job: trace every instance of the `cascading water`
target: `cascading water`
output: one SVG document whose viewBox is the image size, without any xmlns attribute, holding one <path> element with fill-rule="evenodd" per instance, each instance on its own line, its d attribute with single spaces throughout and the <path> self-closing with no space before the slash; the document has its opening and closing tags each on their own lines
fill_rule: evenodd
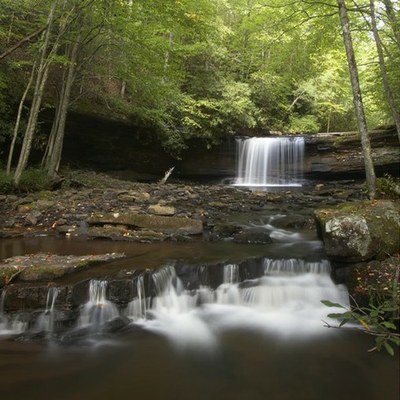
<svg viewBox="0 0 400 400">
<path fill-rule="evenodd" d="M 133 320 L 144 319 L 146 316 L 146 312 L 148 307 L 146 297 L 144 282 L 144 276 L 140 275 L 136 281 L 132 281 L 132 285 L 136 287 L 137 296 L 128 304 L 126 314 Z"/>
<path fill-rule="evenodd" d="M 235 186 L 263 187 L 274 186 L 301 186 L 304 152 L 304 139 L 300 137 L 276 137 L 258 138 L 240 139 L 237 140 L 237 152 L 238 156 L 237 165 L 237 175 L 235 182 Z"/>
<path fill-rule="evenodd" d="M 13 318 L 5 313 L 4 309 L 7 292 L 4 288 L 1 293 L 0 300 L 0 336 L 6 336 L 18 334 L 23 332 L 27 329 L 28 323 L 25 321 L 20 320 L 19 316 L 17 315 Z"/>
<path fill-rule="evenodd" d="M 144 328 L 164 334 L 180 347 L 194 342 L 213 347 L 216 342 L 216 335 L 221 330 L 246 326 L 251 326 L 257 329 L 286 335 L 291 334 L 298 336 L 303 332 L 308 335 L 325 332 L 321 320 L 326 318 L 327 310 L 321 303 L 322 298 L 348 306 L 348 293 L 344 286 L 334 284 L 330 277 L 330 265 L 327 260 L 315 261 L 308 261 L 301 259 L 271 259 L 265 258 L 262 265 L 261 274 L 240 282 L 240 266 L 236 264 L 227 264 L 223 267 L 221 284 L 215 289 L 201 283 L 196 290 L 184 290 L 182 283 L 178 277 L 174 267 L 170 265 L 153 272 L 151 279 L 155 289 L 147 314 L 153 316 L 149 320 L 137 318 L 137 309 L 128 306 L 128 315 L 133 321 L 140 322 Z"/>
<path fill-rule="evenodd" d="M 107 281 L 103 280 L 98 280 L 92 279 L 89 283 L 89 300 L 84 306 L 80 313 L 80 317 L 78 323 L 78 327 L 83 327 L 88 326 L 94 329 L 100 328 L 107 322 L 119 316 L 118 310 L 115 304 L 107 300 L 106 295 Z"/>
<path fill-rule="evenodd" d="M 40 315 L 37 321 L 37 327 L 39 331 L 43 331 L 47 332 L 50 337 L 54 331 L 55 315 L 55 305 L 60 289 L 56 287 L 51 287 L 48 291 L 47 295 L 45 311 Z"/>
</svg>

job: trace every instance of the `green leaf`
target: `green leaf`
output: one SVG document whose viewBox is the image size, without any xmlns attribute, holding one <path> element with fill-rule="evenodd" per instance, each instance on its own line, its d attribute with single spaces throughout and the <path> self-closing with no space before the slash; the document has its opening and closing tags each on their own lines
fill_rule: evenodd
<svg viewBox="0 0 400 400">
<path fill-rule="evenodd" d="M 390 329 L 396 330 L 396 328 L 397 330 L 396 325 L 395 326 L 392 322 L 388 321 L 384 321 L 383 323 L 382 321 L 382 325 L 387 328 Z"/>
<path fill-rule="evenodd" d="M 340 322 L 339 327 L 345 326 L 344 325 L 350 321 L 350 319 L 344 319 Z"/>
<path fill-rule="evenodd" d="M 331 314 L 326 315 L 330 318 L 334 319 L 338 319 L 342 318 L 344 313 L 329 313 Z"/>
<path fill-rule="evenodd" d="M 330 307 L 336 307 L 345 309 L 345 307 L 338 303 L 335 303 L 328 300 L 321 300 L 321 304 L 322 302 L 325 306 Z"/>
<path fill-rule="evenodd" d="M 384 346 L 386 350 L 388 353 L 389 354 L 392 356 L 394 356 L 394 351 L 390 344 L 386 342 L 384 342 Z"/>
</svg>

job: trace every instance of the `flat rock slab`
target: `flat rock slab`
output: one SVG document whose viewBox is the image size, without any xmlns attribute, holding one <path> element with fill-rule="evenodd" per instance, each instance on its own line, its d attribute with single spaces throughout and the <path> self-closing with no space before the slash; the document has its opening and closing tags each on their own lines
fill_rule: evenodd
<svg viewBox="0 0 400 400">
<path fill-rule="evenodd" d="M 87 255 L 81 256 L 69 255 L 63 256 L 46 253 L 38 253 L 30 255 L 14 257 L 3 260 L 0 264 L 0 287 L 11 283 L 15 281 L 25 281 L 29 282 L 40 281 L 48 281 L 60 278 L 71 273 L 77 272 L 99 263 L 111 260 L 125 257 L 124 253 L 109 253 L 98 255 Z"/>
<path fill-rule="evenodd" d="M 109 213 L 107 214 L 101 214 L 93 215 L 87 220 L 88 224 L 93 226 L 106 225 L 119 225 L 137 229 L 143 229 L 170 234 L 194 235 L 203 233 L 203 224 L 201 220 L 181 217 L 140 214 L 134 213 Z"/>
</svg>

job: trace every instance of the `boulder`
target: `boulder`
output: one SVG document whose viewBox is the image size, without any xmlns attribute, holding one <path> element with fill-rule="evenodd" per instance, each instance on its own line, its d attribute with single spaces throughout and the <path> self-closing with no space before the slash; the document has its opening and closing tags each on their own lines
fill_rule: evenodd
<svg viewBox="0 0 400 400">
<path fill-rule="evenodd" d="M 318 234 L 323 241 L 328 257 L 333 260 L 349 263 L 354 263 L 376 259 L 384 259 L 399 252 L 400 242 L 400 204 L 386 200 L 368 201 L 349 203 L 330 208 L 316 210 L 314 214 L 316 221 Z"/>
</svg>

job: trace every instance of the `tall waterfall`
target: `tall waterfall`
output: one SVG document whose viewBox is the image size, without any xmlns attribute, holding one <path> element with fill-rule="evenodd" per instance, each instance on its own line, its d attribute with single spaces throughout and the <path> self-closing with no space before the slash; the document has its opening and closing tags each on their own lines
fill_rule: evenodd
<svg viewBox="0 0 400 400">
<path fill-rule="evenodd" d="M 237 144 L 238 148 L 237 175 L 234 185 L 241 186 L 301 186 L 303 164 L 304 146 L 304 139 L 300 137 L 275 137 L 273 138 L 260 138 L 238 139 Z"/>
</svg>

